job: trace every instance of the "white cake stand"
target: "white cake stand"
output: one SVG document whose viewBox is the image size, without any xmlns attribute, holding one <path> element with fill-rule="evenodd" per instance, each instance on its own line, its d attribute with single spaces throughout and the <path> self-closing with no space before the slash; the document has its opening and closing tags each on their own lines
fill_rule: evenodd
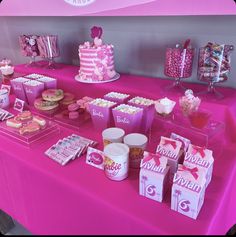
<svg viewBox="0 0 236 237">
<path fill-rule="evenodd" d="M 78 75 L 75 76 L 75 80 L 83 83 L 96 84 L 101 83 L 105 83 L 114 81 L 119 79 L 120 78 L 120 74 L 119 73 L 115 73 L 117 74 L 112 78 L 110 80 L 98 81 L 93 81 L 92 79 L 90 80 L 86 79 L 88 80 L 80 79 L 82 78 Z"/>
</svg>

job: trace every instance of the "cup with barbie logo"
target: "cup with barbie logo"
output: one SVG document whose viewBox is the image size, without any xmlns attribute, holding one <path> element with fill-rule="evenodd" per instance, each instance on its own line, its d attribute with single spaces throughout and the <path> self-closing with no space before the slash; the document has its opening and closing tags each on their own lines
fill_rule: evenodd
<svg viewBox="0 0 236 237">
<path fill-rule="evenodd" d="M 111 143 L 104 147 L 105 160 L 104 169 L 105 174 L 108 178 L 112 180 L 119 181 L 123 180 L 128 177 L 129 161 L 129 148 L 126 144 L 120 143 Z"/>
<path fill-rule="evenodd" d="M 126 135 L 124 138 L 124 144 L 128 145 L 129 149 L 130 149 L 129 156 L 129 167 L 134 168 L 139 168 L 140 166 L 141 159 L 143 158 L 144 150 L 145 150 L 147 145 L 148 139 L 145 135 L 138 133 L 133 133 Z"/>
<path fill-rule="evenodd" d="M 123 142 L 123 138 L 125 134 L 125 131 L 123 129 L 115 127 L 110 127 L 112 128 L 108 128 L 104 130 L 103 129 L 102 135 L 103 139 L 103 143 L 104 147 L 109 144 L 112 143 L 121 143 Z"/>
</svg>

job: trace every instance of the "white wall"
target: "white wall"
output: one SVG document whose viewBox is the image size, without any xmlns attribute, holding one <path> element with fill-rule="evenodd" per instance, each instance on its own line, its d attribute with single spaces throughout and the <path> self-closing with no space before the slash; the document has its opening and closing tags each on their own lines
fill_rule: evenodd
<svg viewBox="0 0 236 237">
<path fill-rule="evenodd" d="M 197 48 L 205 45 L 209 40 L 218 43 L 232 44 L 236 46 L 236 16 L 161 16 L 159 17 L 0 17 L 0 28 L 2 32 L 0 34 L 0 58 L 7 57 L 11 58 L 15 64 L 23 63 L 29 60 L 21 55 L 18 42 L 18 36 L 21 34 L 58 34 L 61 53 L 61 57 L 56 60 L 65 63 L 79 65 L 78 57 L 77 53 L 78 49 L 78 45 L 86 40 L 90 40 L 90 28 L 94 25 L 102 26 L 104 30 L 103 41 L 114 44 L 115 48 L 115 52 L 116 68 L 118 72 L 144 75 L 154 77 L 164 77 L 163 72 L 166 46 L 184 42 L 185 38 L 191 38 L 193 46 Z M 236 48 L 232 55 L 232 66 L 230 78 L 224 85 L 236 88 Z M 197 82 L 197 51 L 194 62 L 193 74 L 190 81 Z"/>
</svg>

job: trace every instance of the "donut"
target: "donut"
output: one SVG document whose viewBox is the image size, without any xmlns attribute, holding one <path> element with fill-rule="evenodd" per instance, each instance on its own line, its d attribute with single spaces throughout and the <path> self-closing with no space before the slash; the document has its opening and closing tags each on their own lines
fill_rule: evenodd
<svg viewBox="0 0 236 237">
<path fill-rule="evenodd" d="M 22 126 L 22 122 L 19 121 L 14 118 L 9 118 L 11 119 L 7 119 L 6 124 L 7 126 L 15 128 L 20 128 Z"/>
<path fill-rule="evenodd" d="M 26 110 L 27 111 L 23 111 L 16 116 L 15 119 L 18 120 L 22 121 L 27 120 L 32 118 L 32 115 L 30 111 Z"/>
<path fill-rule="evenodd" d="M 64 97 L 60 102 L 61 105 L 68 105 L 74 103 L 75 103 L 75 98 L 74 94 L 66 92 L 65 94 L 64 92 Z"/>
<path fill-rule="evenodd" d="M 52 101 L 55 102 L 62 100 L 64 98 L 64 94 L 63 90 L 59 89 L 48 89 L 42 92 L 42 97 L 44 100 L 52 102 Z"/>
<path fill-rule="evenodd" d="M 45 111 L 54 109 L 58 107 L 59 106 L 58 102 L 50 101 L 43 100 L 42 98 L 37 98 L 34 102 L 34 106 L 36 109 Z"/>
<path fill-rule="evenodd" d="M 33 116 L 33 121 L 37 122 L 41 127 L 45 126 L 46 124 L 46 120 L 38 116 Z"/>
<path fill-rule="evenodd" d="M 73 104 L 68 105 L 68 110 L 71 112 L 78 110 L 80 107 L 77 103 L 73 103 Z"/>
<path fill-rule="evenodd" d="M 30 133 L 40 130 L 40 126 L 37 122 L 33 121 L 30 121 L 29 123 L 19 129 L 19 133 L 22 135 L 26 133 Z"/>
<path fill-rule="evenodd" d="M 72 111 L 74 112 L 69 112 L 69 119 L 77 119 L 79 117 L 79 113 L 76 111 Z"/>
</svg>

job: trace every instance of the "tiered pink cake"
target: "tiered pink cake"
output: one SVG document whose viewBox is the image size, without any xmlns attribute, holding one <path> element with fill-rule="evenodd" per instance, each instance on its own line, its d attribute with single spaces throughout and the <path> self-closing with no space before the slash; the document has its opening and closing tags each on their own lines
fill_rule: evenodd
<svg viewBox="0 0 236 237">
<path fill-rule="evenodd" d="M 91 30 L 91 35 L 94 39 L 94 43 L 86 42 L 79 46 L 79 50 L 80 66 L 79 74 L 78 76 L 80 81 L 97 82 L 108 81 L 113 79 L 116 75 L 114 64 L 114 49 L 113 51 L 114 46 L 110 44 L 103 44 L 101 37 L 102 32 L 102 28 L 98 27 L 93 27 Z"/>
</svg>

